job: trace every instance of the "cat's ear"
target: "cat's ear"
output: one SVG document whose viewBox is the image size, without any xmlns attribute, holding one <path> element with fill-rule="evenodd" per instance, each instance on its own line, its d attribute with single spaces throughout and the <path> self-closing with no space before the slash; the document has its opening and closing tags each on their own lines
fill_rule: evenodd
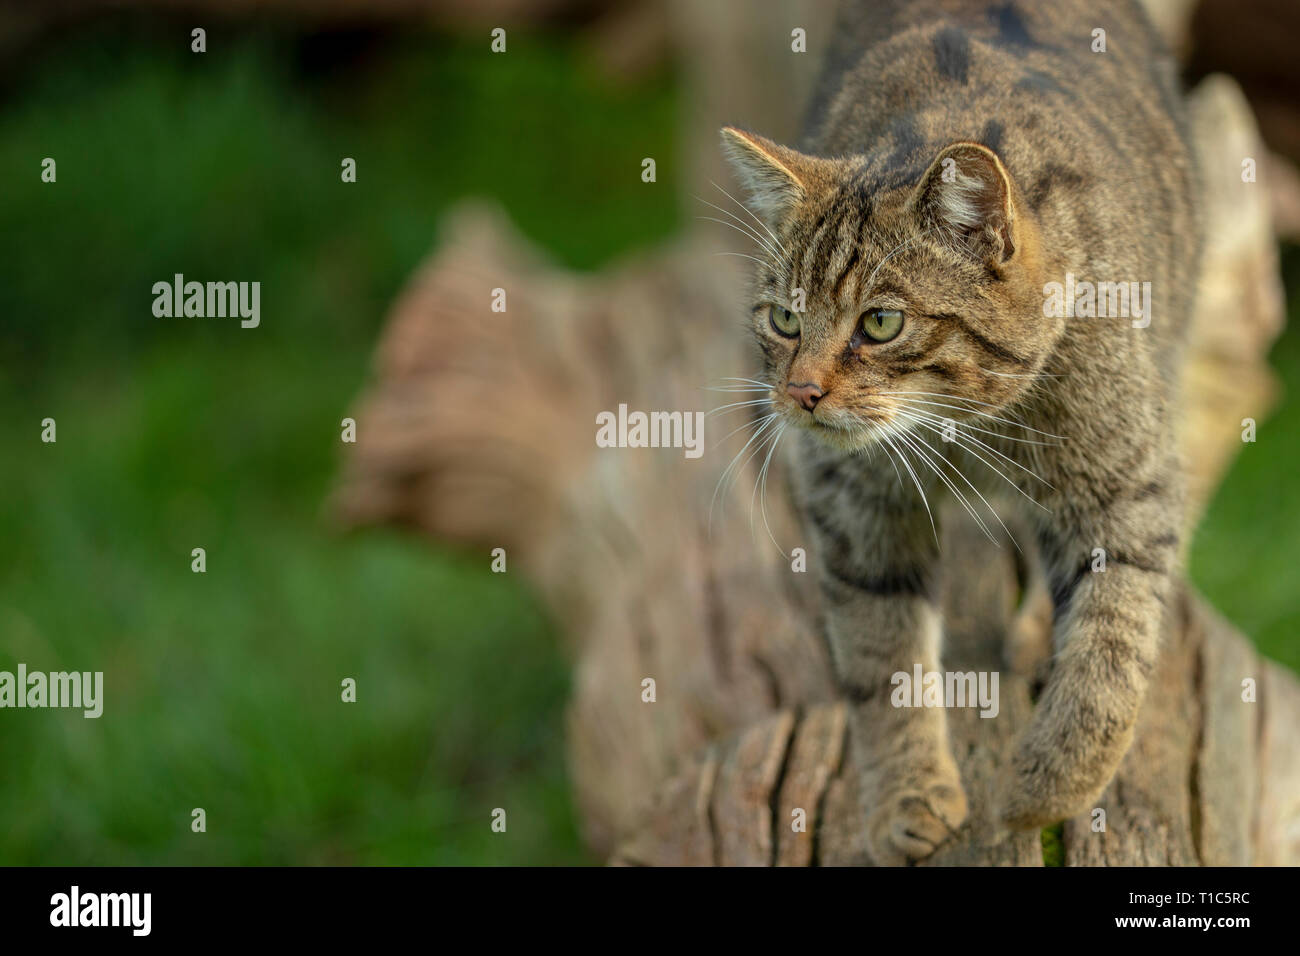
<svg viewBox="0 0 1300 956">
<path fill-rule="evenodd" d="M 1016 206 L 1010 176 L 996 153 L 979 143 L 959 142 L 944 148 L 919 182 L 912 200 L 915 211 L 925 224 L 947 234 L 963 249 L 994 266 L 1005 264 L 1015 256 L 1018 247 Z"/>
<path fill-rule="evenodd" d="M 721 130 L 724 153 L 749 195 L 753 211 L 772 227 L 778 224 L 805 198 L 818 177 L 819 167 L 828 161 L 807 156 L 758 135 L 729 126 Z"/>
</svg>

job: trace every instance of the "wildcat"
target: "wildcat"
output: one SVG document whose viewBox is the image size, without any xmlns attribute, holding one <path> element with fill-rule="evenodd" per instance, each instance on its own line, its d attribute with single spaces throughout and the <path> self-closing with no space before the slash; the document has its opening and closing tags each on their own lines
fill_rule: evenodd
<svg viewBox="0 0 1300 956">
<path fill-rule="evenodd" d="M 811 536 L 836 674 L 853 707 L 849 736 L 860 768 L 868 849 L 877 863 L 898 864 L 925 857 L 962 825 L 968 809 L 940 708 L 896 708 L 890 704 L 891 674 L 940 668 L 942 622 L 935 605 L 939 494 L 957 496 L 994 537 L 1007 540 L 987 491 L 1000 488 L 1023 508 L 1052 598 L 1054 656 L 1048 681 L 995 795 L 998 814 L 1011 827 L 1039 827 L 1088 810 L 1106 786 L 1131 743 L 1179 559 L 1185 483 L 1174 426 L 1184 334 L 1189 323 L 1200 243 L 1193 164 L 1175 70 L 1140 7 L 1130 0 L 885 0 L 844 4 L 798 149 L 728 126 L 722 142 L 761 226 L 751 314 L 769 410 L 796 435 L 788 464 L 795 500 Z M 1151 283 L 1141 318 L 1126 316 L 1114 287 L 1075 309 L 1051 308 L 1050 284 Z"/>
</svg>

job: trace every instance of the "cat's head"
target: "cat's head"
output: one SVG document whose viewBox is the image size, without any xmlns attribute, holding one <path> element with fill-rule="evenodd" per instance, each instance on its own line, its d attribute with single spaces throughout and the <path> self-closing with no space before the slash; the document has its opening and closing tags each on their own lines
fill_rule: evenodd
<svg viewBox="0 0 1300 956">
<path fill-rule="evenodd" d="M 730 126 L 722 131 L 724 148 L 763 226 L 750 222 L 760 243 L 751 311 L 753 328 L 763 359 L 762 381 L 771 386 L 775 411 L 837 447 L 854 452 L 874 445 L 883 434 L 933 429 L 1007 406 L 1030 388 L 1060 330 L 1059 321 L 1044 317 L 1040 242 L 1037 229 L 1001 159 L 984 145 L 959 141 L 940 150 L 917 181 L 886 189 L 872 189 L 865 158 L 829 159 L 809 156 Z"/>
</svg>

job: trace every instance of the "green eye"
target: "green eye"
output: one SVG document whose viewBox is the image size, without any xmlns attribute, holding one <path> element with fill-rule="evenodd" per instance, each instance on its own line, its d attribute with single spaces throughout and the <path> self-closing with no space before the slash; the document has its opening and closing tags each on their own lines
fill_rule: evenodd
<svg viewBox="0 0 1300 956">
<path fill-rule="evenodd" d="M 896 337 L 901 331 L 903 326 L 903 314 L 900 310 L 880 309 L 873 309 L 864 313 L 861 318 L 863 334 L 873 342 L 880 343 L 889 341 Z"/>
<path fill-rule="evenodd" d="M 800 320 L 798 315 L 785 308 L 775 305 L 769 305 L 769 320 L 771 325 L 776 332 L 784 337 L 790 338 L 797 337 L 800 333 Z"/>
</svg>

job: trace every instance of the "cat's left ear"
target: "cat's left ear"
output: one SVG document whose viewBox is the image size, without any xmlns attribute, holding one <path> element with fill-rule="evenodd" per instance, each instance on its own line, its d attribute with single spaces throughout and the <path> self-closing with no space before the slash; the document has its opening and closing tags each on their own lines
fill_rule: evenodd
<svg viewBox="0 0 1300 956">
<path fill-rule="evenodd" d="M 1010 262 L 1019 247 L 1016 204 L 1011 178 L 996 153 L 978 143 L 960 142 L 944 148 L 917 185 L 912 201 L 914 210 L 926 224 L 948 234 L 966 251 L 994 267 Z"/>
<path fill-rule="evenodd" d="M 774 227 L 782 221 L 820 185 L 828 175 L 832 161 L 808 156 L 758 135 L 732 127 L 725 127 L 721 130 L 724 152 L 749 195 L 753 209 L 768 225 Z"/>
</svg>

